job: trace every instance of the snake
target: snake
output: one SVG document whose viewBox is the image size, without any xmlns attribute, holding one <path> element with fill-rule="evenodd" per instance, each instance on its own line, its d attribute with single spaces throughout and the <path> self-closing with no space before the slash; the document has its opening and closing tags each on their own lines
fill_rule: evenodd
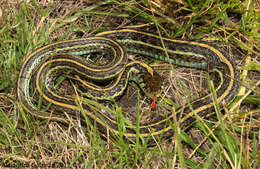
<svg viewBox="0 0 260 169">
<path fill-rule="evenodd" d="M 111 30 L 98 33 L 94 36 L 85 38 L 61 41 L 49 44 L 38 49 L 27 56 L 24 60 L 18 77 L 17 88 L 17 97 L 20 104 L 25 111 L 39 118 L 55 120 L 63 122 L 67 122 L 65 114 L 62 112 L 67 112 L 74 117 L 78 113 L 86 115 L 91 121 L 96 123 L 99 131 L 105 135 L 108 132 L 115 136 L 123 135 L 123 137 L 131 140 L 136 139 L 138 133 L 139 138 L 149 139 L 149 140 L 173 135 L 173 129 L 172 125 L 174 116 L 171 111 L 164 118 L 150 124 L 140 125 L 137 129 L 136 125 L 125 125 L 123 132 L 120 132 L 120 126 L 117 120 L 114 120 L 100 111 L 91 111 L 89 104 L 83 101 L 79 104 L 78 100 L 90 99 L 96 102 L 107 102 L 116 100 L 122 96 L 128 85 L 129 81 L 133 81 L 148 98 L 154 99 L 161 89 L 160 84 L 161 78 L 158 78 L 158 74 L 149 66 L 143 62 L 139 61 L 130 61 L 129 55 L 133 54 L 142 56 L 174 65 L 198 69 L 208 72 L 216 68 L 221 78 L 219 86 L 216 91 L 216 101 L 213 100 L 210 94 L 190 102 L 190 104 L 176 110 L 176 117 L 180 127 L 184 129 L 193 122 L 195 121 L 195 115 L 202 117 L 206 117 L 208 113 L 214 109 L 215 102 L 221 106 L 231 102 L 236 96 L 239 85 L 237 80 L 239 75 L 237 70 L 233 62 L 226 52 L 215 45 L 207 42 L 199 41 L 193 41 L 163 37 L 155 34 L 134 29 L 126 29 Z M 63 76 L 70 77 L 77 95 L 62 96 L 55 90 L 55 86 L 58 82 L 58 77 Z M 159 82 L 154 86 L 146 82 L 154 79 Z M 107 58 L 101 63 L 94 60 L 99 57 Z"/>
</svg>

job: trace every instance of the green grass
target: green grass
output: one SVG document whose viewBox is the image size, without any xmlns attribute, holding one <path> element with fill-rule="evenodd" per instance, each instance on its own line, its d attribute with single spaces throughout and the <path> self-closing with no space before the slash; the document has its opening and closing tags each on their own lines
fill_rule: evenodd
<svg viewBox="0 0 260 169">
<path fill-rule="evenodd" d="M 0 166 L 27 167 L 32 166 L 68 168 L 77 166 L 81 168 L 214 168 L 250 168 L 255 169 L 260 167 L 259 136 L 260 123 L 259 118 L 260 111 L 259 104 L 260 96 L 259 91 L 260 67 L 259 63 L 260 35 L 260 0 L 207 1 L 179 1 L 169 0 L 165 1 L 129 0 L 121 1 L 117 0 L 93 1 L 87 1 L 83 3 L 79 1 L 74 2 L 52 1 L 46 3 L 35 1 L 17 3 L 13 1 L 5 0 L 1 3 L 0 22 L 0 122 Z M 105 109 L 115 115 L 120 130 L 120 135 L 109 142 L 103 138 L 94 124 L 85 116 L 86 125 L 68 117 L 68 124 L 63 124 L 55 121 L 38 119 L 23 110 L 16 99 L 16 83 L 24 58 L 34 50 L 49 43 L 56 41 L 86 37 L 104 30 L 119 28 L 129 26 L 159 32 L 164 36 L 192 40 L 215 41 L 216 45 L 223 46 L 230 53 L 240 71 L 240 89 L 237 97 L 230 106 L 226 105 L 224 111 L 220 111 L 216 102 L 216 113 L 207 120 L 203 120 L 197 117 L 197 122 L 188 130 L 177 132 L 179 129 L 177 123 L 172 124 L 175 131 L 174 137 L 167 140 L 162 139 L 153 146 L 149 146 L 145 140 L 135 139 L 136 144 L 132 144 L 123 138 L 124 126 L 129 123 L 128 119 L 122 118 L 125 111 L 120 105 L 115 104 L 114 108 L 110 110 L 102 105 L 91 101 L 93 111 Z M 180 83 L 174 87 L 193 97 L 194 92 L 190 94 L 188 85 L 182 85 L 182 80 L 187 78 L 178 78 L 183 72 L 176 69 L 172 70 Z M 142 116 L 149 116 L 139 108 L 143 103 L 142 96 L 137 94 L 136 116 L 138 129 Z M 214 86 L 208 85 L 214 96 Z M 141 135 L 137 129 L 137 139 Z M 171 78 L 170 75 L 164 78 Z"/>
</svg>

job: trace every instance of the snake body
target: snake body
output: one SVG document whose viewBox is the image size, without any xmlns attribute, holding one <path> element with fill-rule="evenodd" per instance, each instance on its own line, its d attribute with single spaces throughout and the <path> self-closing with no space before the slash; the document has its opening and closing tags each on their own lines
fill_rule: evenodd
<svg viewBox="0 0 260 169">
<path fill-rule="evenodd" d="M 88 105 L 82 105 L 83 109 L 76 104 L 74 96 L 66 97 L 58 95 L 50 86 L 55 85 L 55 77 L 65 72 L 69 72 L 76 75 L 74 80 L 77 85 L 77 90 L 82 96 L 95 100 L 112 100 L 122 95 L 127 86 L 128 81 L 133 79 L 138 84 L 149 98 L 154 96 L 143 80 L 143 72 L 153 77 L 155 73 L 150 67 L 140 61 L 128 62 L 128 53 L 135 54 L 160 60 L 168 63 L 186 67 L 190 67 L 207 71 L 213 69 L 217 69 L 221 75 L 222 80 L 217 91 L 217 101 L 220 105 L 231 102 L 236 95 L 238 88 L 238 73 L 231 60 L 226 53 L 220 50 L 216 47 L 203 42 L 189 41 L 166 38 L 153 34 L 132 29 L 117 30 L 102 32 L 93 37 L 82 39 L 71 40 L 53 43 L 38 49 L 26 57 L 19 74 L 17 88 L 17 96 L 20 103 L 25 110 L 38 117 L 45 118 L 66 122 L 66 118 L 59 112 L 54 110 L 68 110 L 73 115 L 77 112 L 85 113 L 91 120 L 97 122 L 100 131 L 105 134 L 107 130 L 115 135 L 119 135 L 118 125 L 117 122 L 99 112 L 94 113 L 88 110 Z M 208 110 L 214 108 L 214 103 L 211 96 L 209 95 L 191 102 L 189 106 L 176 111 L 176 115 L 181 127 L 184 128 L 194 121 L 194 113 L 202 117 L 207 115 Z M 173 116 L 171 112 L 164 119 L 148 125 L 143 126 L 139 126 L 139 136 L 145 138 L 155 138 L 164 135 L 168 136 L 173 133 L 172 128 Z M 86 60 L 85 56 L 92 53 L 112 55 L 107 64 L 97 64 L 91 61 Z M 123 135 L 127 138 L 136 138 L 136 126 L 126 125 Z M 99 86 L 95 82 L 111 81 L 112 82 L 104 86 Z M 39 106 L 39 100 L 46 106 Z"/>
</svg>

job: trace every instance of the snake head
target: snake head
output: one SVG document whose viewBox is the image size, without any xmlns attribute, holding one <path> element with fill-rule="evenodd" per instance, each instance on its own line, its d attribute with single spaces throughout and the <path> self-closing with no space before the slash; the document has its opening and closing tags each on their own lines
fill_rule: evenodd
<svg viewBox="0 0 260 169">
<path fill-rule="evenodd" d="M 148 73 L 145 73 L 144 76 L 144 82 L 146 85 L 146 87 L 147 88 L 143 89 L 147 91 L 144 91 L 147 96 L 151 98 L 156 97 L 160 95 L 162 90 L 162 85 L 163 81 L 161 76 L 155 71 L 154 70 L 153 75 Z"/>
</svg>

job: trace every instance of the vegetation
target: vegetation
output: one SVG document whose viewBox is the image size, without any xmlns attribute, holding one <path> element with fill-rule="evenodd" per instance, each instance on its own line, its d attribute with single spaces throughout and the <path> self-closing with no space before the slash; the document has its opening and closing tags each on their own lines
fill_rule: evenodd
<svg viewBox="0 0 260 169">
<path fill-rule="evenodd" d="M 259 87 L 260 81 L 260 0 L 193 0 L 105 0 L 65 1 L 61 0 L 43 1 L 2 0 L 0 10 L 0 141 L 0 166 L 22 168 L 20 167 L 91 168 L 230 168 L 234 169 L 247 168 L 255 169 L 260 168 L 260 138 L 259 134 L 260 122 L 260 91 Z M 225 105 L 223 111 L 215 113 L 207 120 L 195 122 L 190 129 L 178 132 L 170 139 L 163 139 L 154 146 L 140 143 L 131 144 L 121 138 L 113 142 L 102 139 L 94 124 L 88 124 L 86 128 L 79 120 L 73 120 L 68 116 L 69 123 L 65 124 L 50 120 L 38 119 L 23 110 L 16 98 L 16 83 L 23 61 L 28 54 L 40 47 L 52 42 L 86 37 L 105 30 L 122 28 L 125 27 L 133 27 L 141 30 L 157 32 L 164 36 L 182 39 L 213 42 L 220 46 L 231 56 L 240 72 L 240 88 L 236 98 L 230 105 Z M 183 93 L 190 96 L 187 100 L 199 97 L 204 90 L 200 82 L 205 80 L 197 70 L 182 68 L 173 68 L 160 62 L 149 59 L 144 61 L 156 69 L 166 80 L 172 93 L 177 93 L 173 96 L 178 106 L 183 104 Z M 119 112 L 128 111 L 136 112 L 136 119 L 140 121 L 153 115 L 146 114 L 140 118 L 141 109 L 149 109 L 149 101 L 145 101 L 144 97 L 138 93 L 134 99 L 127 91 L 121 102 L 113 106 Z M 124 122 L 119 120 L 123 130 Z M 174 125 L 175 131 L 179 130 L 177 125 Z M 131 91 L 138 92 L 131 86 Z M 132 57 L 139 59 L 137 55 Z"/>
</svg>

